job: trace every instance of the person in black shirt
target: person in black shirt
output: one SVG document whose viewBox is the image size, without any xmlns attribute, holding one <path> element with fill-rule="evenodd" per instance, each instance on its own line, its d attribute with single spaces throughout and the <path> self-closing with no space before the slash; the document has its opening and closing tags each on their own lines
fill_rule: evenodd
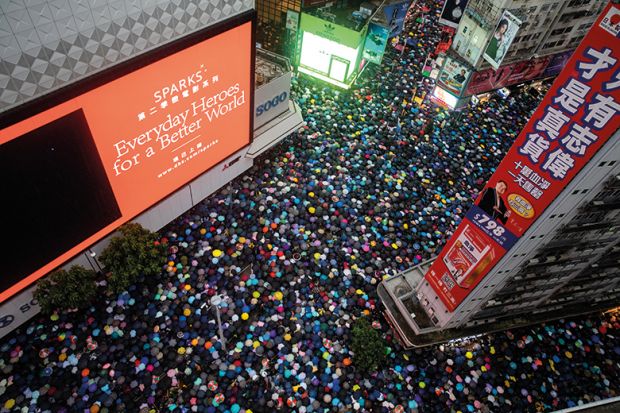
<svg viewBox="0 0 620 413">
<path fill-rule="evenodd" d="M 495 187 L 487 187 L 484 191 L 478 206 L 488 214 L 492 218 L 505 224 L 509 214 L 504 201 L 501 196 L 505 193 L 507 186 L 506 181 L 501 180 L 496 183 Z"/>
</svg>

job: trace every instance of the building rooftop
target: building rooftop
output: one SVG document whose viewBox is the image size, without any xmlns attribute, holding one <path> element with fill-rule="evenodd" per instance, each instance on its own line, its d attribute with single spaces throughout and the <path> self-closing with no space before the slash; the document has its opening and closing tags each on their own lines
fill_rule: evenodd
<svg viewBox="0 0 620 413">
<path fill-rule="evenodd" d="M 304 12 L 314 16 L 341 26 L 357 31 L 361 31 L 370 20 L 373 14 L 384 4 L 390 4 L 397 1 L 388 1 L 375 0 L 371 1 L 349 1 L 342 5 L 326 6 L 304 10 Z"/>
<path fill-rule="evenodd" d="M 255 79 L 255 87 L 259 87 L 270 82 L 274 79 L 279 77 L 286 73 L 291 71 L 291 67 L 289 61 L 284 57 L 269 51 L 262 49 L 256 49 L 256 56 Z"/>
</svg>

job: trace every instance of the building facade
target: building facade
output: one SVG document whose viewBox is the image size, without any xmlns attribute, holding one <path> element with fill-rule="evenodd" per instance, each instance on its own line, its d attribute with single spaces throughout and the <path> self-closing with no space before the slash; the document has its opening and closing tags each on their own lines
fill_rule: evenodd
<svg viewBox="0 0 620 413">
<path fill-rule="evenodd" d="M 13 153 L 16 159 L 28 160 L 30 154 L 41 154 L 41 148 L 33 143 L 36 134 L 70 118 L 81 122 L 79 132 L 66 133 L 75 137 L 77 151 L 92 157 L 99 182 L 108 182 L 107 187 L 75 184 L 71 191 L 61 181 L 51 194 L 77 206 L 90 192 L 107 191 L 115 216 L 77 241 L 64 244 L 45 261 L 37 257 L 41 264 L 23 272 L 3 284 L 0 302 L 0 338 L 39 312 L 32 295 L 33 281 L 59 266 L 80 265 L 100 272 L 101 266 L 97 259 L 121 222 L 136 221 L 151 230 L 158 230 L 250 168 L 255 158 L 303 125 L 300 109 L 290 100 L 291 64 L 286 58 L 262 51 L 255 56 L 254 1 L 229 0 L 221 1 L 158 0 L 138 1 L 13 0 L 0 3 L 0 148 L 4 156 L 18 146 L 30 152 Z M 123 178 L 121 169 L 115 174 L 112 168 L 128 162 L 126 140 L 136 135 L 132 148 L 147 142 L 142 133 L 150 127 L 172 128 L 178 113 L 187 114 L 189 110 L 196 121 L 164 135 L 145 152 L 134 152 L 131 176 L 126 175 L 131 187 L 162 188 L 158 194 L 143 195 L 149 191 L 142 189 L 134 207 L 130 207 L 119 180 Z M 198 134 L 185 139 L 197 125 L 207 125 L 205 130 L 218 127 L 231 132 L 238 123 L 239 130 L 209 145 L 223 144 L 222 153 L 216 157 L 203 154 L 207 145 Z M 201 110 L 204 97 L 215 93 L 225 99 L 222 88 L 229 91 L 227 104 L 217 120 Z M 31 172 L 32 189 L 13 179 L 16 203 L 36 199 L 39 172 Z M 73 176 L 88 175 L 81 164 L 68 169 L 63 161 L 55 164 L 50 166 Z M 3 223 L 23 220 L 18 210 L 13 217 L 5 214 Z M 120 162 L 111 161 L 106 148 L 116 148 Z M 81 229 L 80 223 L 64 218 L 57 220 Z M 175 171 L 176 177 L 165 181 L 163 170 Z M 91 206 L 102 214 L 108 210 L 100 204 Z M 63 144 L 55 152 L 70 151 L 70 145 Z M 230 46 L 230 53 L 222 55 L 223 43 Z M 56 237 L 63 237 L 62 229 L 49 232 Z M 243 137 L 233 148 L 226 142 Z M 101 123 L 96 119 L 103 113 L 108 121 Z M 155 168 L 148 173 L 143 167 L 149 163 Z M 64 130 L 78 130 L 74 122 Z M 11 173 L 2 169 L 6 182 Z M 113 86 L 128 83 L 124 88 Z"/>
<path fill-rule="evenodd" d="M 466 69 L 469 75 L 465 86 L 457 97 L 464 98 L 474 95 L 536 79 L 557 75 L 563 66 L 606 4 L 606 0 L 539 0 L 470 0 L 457 27 L 448 57 L 459 61 Z"/>
<path fill-rule="evenodd" d="M 385 280 L 379 287 L 378 292 L 386 309 L 386 315 L 393 328 L 405 346 L 419 345 L 419 337 L 435 335 L 434 341 L 445 341 L 445 337 L 457 337 L 480 332 L 530 324 L 556 318 L 609 309 L 620 305 L 620 130 L 610 139 L 541 216 L 533 227 L 513 247 L 454 312 L 448 311 L 442 304 L 437 294 L 424 278 L 432 263 L 427 262 Z"/>
<path fill-rule="evenodd" d="M 389 319 L 406 345 L 415 345 L 417 335 L 442 339 L 475 334 L 620 306 L 620 220 L 620 112 L 619 51 L 615 40 L 620 28 L 614 21 L 620 10 L 616 4 L 608 4 L 588 32 L 518 136 L 510 149 L 442 249 L 434 260 L 385 280 L 378 289 Z M 470 59 L 480 52 L 475 45 L 461 44 L 456 47 L 470 51 Z M 454 82 L 440 74 L 437 83 L 456 87 Z M 561 155 L 563 160 L 559 170 L 552 166 Z M 510 19 L 516 15 L 504 13 L 502 19 Z M 572 98 L 570 106 L 566 104 L 569 92 Z M 578 85 L 581 91 L 573 93 Z"/>
<path fill-rule="evenodd" d="M 620 132 L 617 132 L 567 187 L 558 199 L 547 209 L 525 237 L 521 238 L 504 258 L 482 281 L 457 311 L 444 319 L 440 313 L 441 323 L 446 328 L 472 326 L 500 321 L 531 320 L 536 313 L 544 317 L 561 316 L 610 308 L 620 304 L 620 256 L 617 251 L 620 244 Z"/>
</svg>

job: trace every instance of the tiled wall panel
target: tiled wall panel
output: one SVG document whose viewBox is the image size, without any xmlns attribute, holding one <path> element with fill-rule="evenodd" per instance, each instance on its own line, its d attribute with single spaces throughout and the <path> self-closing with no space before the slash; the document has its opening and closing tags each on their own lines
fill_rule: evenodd
<svg viewBox="0 0 620 413">
<path fill-rule="evenodd" d="M 0 0 L 0 113 L 18 105 L 134 56 L 248 10 L 254 7 L 254 0 Z"/>
</svg>

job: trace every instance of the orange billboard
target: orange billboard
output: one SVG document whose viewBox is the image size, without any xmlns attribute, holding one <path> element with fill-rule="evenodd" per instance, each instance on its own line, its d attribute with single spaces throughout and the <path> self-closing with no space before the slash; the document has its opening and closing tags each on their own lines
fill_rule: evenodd
<svg viewBox="0 0 620 413">
<path fill-rule="evenodd" d="M 209 28 L 209 33 L 193 37 L 191 44 L 131 71 L 9 125 L 0 130 L 0 164 L 4 193 L 12 201 L 3 207 L 3 228 L 13 236 L 8 253 L 11 263 L 4 267 L 0 279 L 0 303 L 102 238 L 123 223 L 127 222 L 238 150 L 250 144 L 252 137 L 254 48 L 253 37 L 253 16 L 249 14 L 215 28 Z"/>
</svg>

